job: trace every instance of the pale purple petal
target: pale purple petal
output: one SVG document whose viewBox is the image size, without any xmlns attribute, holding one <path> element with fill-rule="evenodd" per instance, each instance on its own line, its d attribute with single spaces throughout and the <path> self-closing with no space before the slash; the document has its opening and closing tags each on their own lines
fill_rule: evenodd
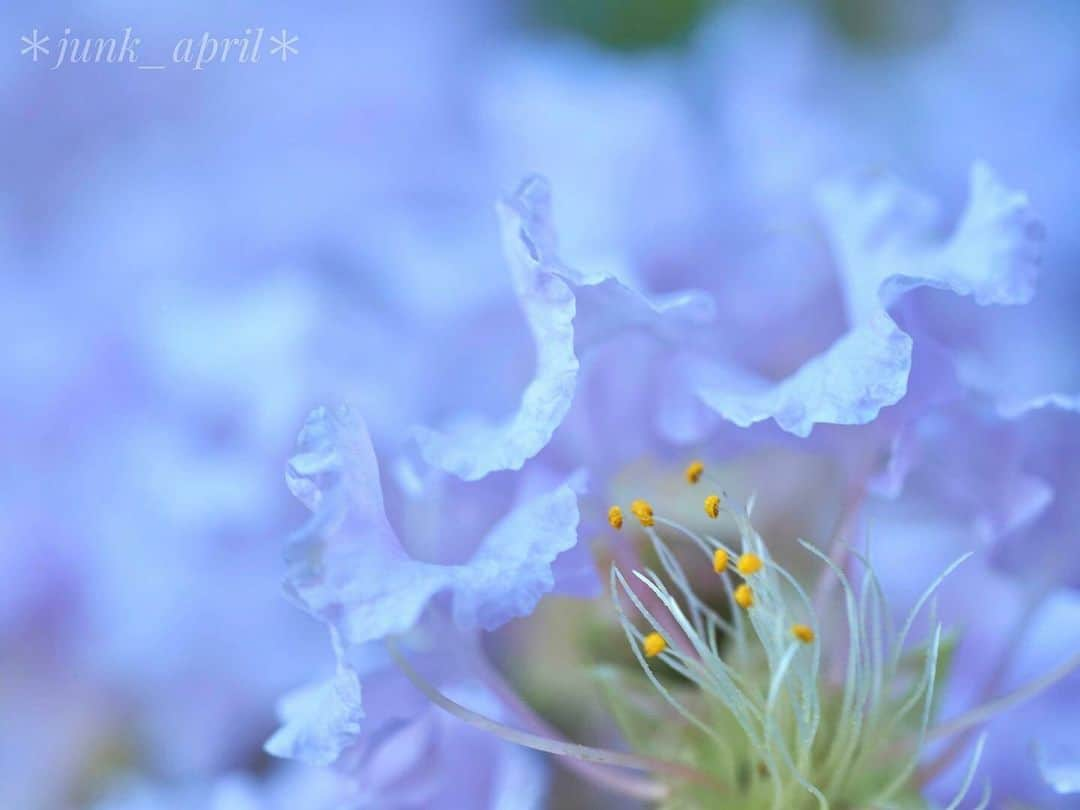
<svg viewBox="0 0 1080 810">
<path fill-rule="evenodd" d="M 694 327 L 712 321 L 716 312 L 711 298 L 700 291 L 686 290 L 650 298 L 605 272 L 583 272 L 565 265 L 558 257 L 556 236 L 552 220 L 550 187 L 542 177 L 527 177 L 513 196 L 498 205 L 504 250 L 517 296 L 536 344 L 536 370 L 516 412 L 506 421 L 495 422 L 476 415 L 462 416 L 447 432 L 418 427 L 415 437 L 427 462 L 467 480 L 477 480 L 496 470 L 517 469 L 546 446 L 569 410 L 576 388 L 580 356 L 603 341 L 629 329 L 647 329 L 663 339 L 680 340 Z"/>
<path fill-rule="evenodd" d="M 283 724 L 265 744 L 265 750 L 274 756 L 304 761 L 319 765 L 330 765 L 337 761 L 343 751 L 355 742 L 362 729 L 362 720 L 365 716 L 361 701 L 362 689 L 358 676 L 348 668 L 341 667 L 332 679 L 306 686 L 284 696 L 279 703 L 277 711 Z"/>
<path fill-rule="evenodd" d="M 545 446 L 569 409 L 577 381 L 578 361 L 574 348 L 575 299 L 568 285 L 552 271 L 560 265 L 555 250 L 555 237 L 549 218 L 527 221 L 535 212 L 522 206 L 519 196 L 498 206 L 504 251 L 517 297 L 532 335 L 536 349 L 534 377 L 524 391 L 517 411 L 506 420 L 495 422 L 477 415 L 462 417 L 455 426 L 444 432 L 419 427 L 415 433 L 423 456 L 430 464 L 453 473 L 466 480 L 477 480 L 496 470 L 518 469 Z"/>
<path fill-rule="evenodd" d="M 289 466 L 289 486 L 314 512 L 312 519 L 293 541 L 289 551 L 291 568 L 287 587 L 307 609 L 337 629 L 345 643 L 353 646 L 404 633 L 416 625 L 436 594 L 448 593 L 460 627 L 493 629 L 512 618 L 529 613 L 554 584 L 552 565 L 558 556 L 577 544 L 578 498 L 571 483 L 530 499 L 509 513 L 484 538 L 471 560 L 463 565 L 436 565 L 411 558 L 403 549 L 385 515 L 377 461 L 364 423 L 346 407 L 331 411 L 321 407 L 312 413 L 300 436 L 299 451 Z"/>
<path fill-rule="evenodd" d="M 877 317 L 849 331 L 824 353 L 813 358 L 789 377 L 775 383 L 717 367 L 703 367 L 696 376 L 698 394 L 705 403 L 726 419 L 744 428 L 771 417 L 784 429 L 798 436 L 806 437 L 817 423 L 863 424 L 875 418 L 882 407 L 896 402 L 904 395 L 910 366 L 911 339 L 883 312 Z"/>
<path fill-rule="evenodd" d="M 555 582 L 552 566 L 557 557 L 576 546 L 579 515 L 576 492 L 568 486 L 563 486 L 516 509 L 494 527 L 469 563 L 460 570 L 456 586 L 454 613 L 459 625 L 494 629 L 513 618 L 531 613 L 542 596 L 553 589 Z"/>
<path fill-rule="evenodd" d="M 896 403 L 906 395 L 914 342 L 889 315 L 889 309 L 906 293 L 918 287 L 933 287 L 973 298 L 978 305 L 1026 303 L 1032 296 L 1041 256 L 1042 228 L 1032 217 L 1025 195 L 1004 188 L 985 164 L 973 166 L 968 205 L 950 237 L 943 241 L 935 237 L 939 219 L 936 203 L 887 176 L 861 183 L 850 181 L 822 185 L 818 198 L 823 224 L 835 256 L 843 288 L 849 329 L 823 353 L 806 362 L 792 375 L 775 383 L 715 367 L 699 375 L 698 392 L 703 401 L 735 424 L 747 426 L 771 417 L 788 432 L 805 437 L 817 423 L 864 424 L 876 418 L 882 408 Z"/>
</svg>

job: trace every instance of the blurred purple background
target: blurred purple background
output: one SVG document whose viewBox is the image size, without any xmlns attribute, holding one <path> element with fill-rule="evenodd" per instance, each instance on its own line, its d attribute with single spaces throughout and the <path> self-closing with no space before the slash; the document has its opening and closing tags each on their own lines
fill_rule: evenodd
<svg viewBox="0 0 1080 810">
<path fill-rule="evenodd" d="M 511 288 L 500 258 L 493 202 L 532 170 L 551 178 L 565 251 L 579 266 L 617 266 L 657 291 L 676 289 L 766 234 L 798 227 L 808 214 L 811 187 L 838 171 L 887 168 L 958 206 L 970 163 L 980 157 L 1030 196 L 1050 235 L 1037 319 L 1008 310 L 995 314 L 988 337 L 1013 364 L 1000 386 L 1017 396 L 1080 386 L 1076 211 L 1080 209 L 1080 7 L 1070 2 L 650 3 L 403 0 L 308 6 L 283 3 L 9 3 L 1 41 L 0 310 L 6 337 L 0 360 L 0 738 L 0 805 L 12 808 L 83 807 L 132 778 L 167 784 L 275 769 L 260 747 L 275 727 L 274 700 L 332 663 L 324 632 L 281 597 L 281 541 L 303 516 L 282 485 L 282 467 L 306 413 L 320 403 L 350 400 L 362 411 L 381 443 L 403 442 L 414 424 L 438 424 L 460 409 L 501 406 L 530 376 L 529 335 L 505 304 Z M 164 70 L 139 70 L 137 64 L 55 64 L 61 36 L 120 37 L 128 26 L 141 40 L 138 64 L 165 64 Z M 198 71 L 171 58 L 184 37 L 242 37 L 263 28 L 258 62 L 213 61 Z M 761 280 L 759 294 L 782 303 L 798 283 L 788 276 Z M 50 38 L 37 63 L 21 38 L 35 31 Z M 297 37 L 295 54 L 270 53 L 282 29 Z M 477 321 L 489 325 L 470 340 L 452 340 Z"/>
</svg>

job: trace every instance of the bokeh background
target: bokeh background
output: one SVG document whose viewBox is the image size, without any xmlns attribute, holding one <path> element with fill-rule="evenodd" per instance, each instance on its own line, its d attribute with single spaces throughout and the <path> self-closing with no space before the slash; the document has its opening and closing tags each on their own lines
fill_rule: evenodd
<svg viewBox="0 0 1080 810">
<path fill-rule="evenodd" d="M 1000 384 L 1021 394 L 1077 386 L 1080 171 L 1080 3 L 979 0 L 826 0 L 798 2 L 679 0 L 403 0 L 394 3 L 140 2 L 5 3 L 0 56 L 0 313 L 5 337 L 0 357 L 0 793 L 3 808 L 89 807 L 134 781 L 177 786 L 238 772 L 260 777 L 279 767 L 260 748 L 275 726 L 274 700 L 331 663 L 325 633 L 280 595 L 282 540 L 303 515 L 282 484 L 283 465 L 306 413 L 321 402 L 352 401 L 385 442 L 493 397 L 492 361 L 504 391 L 529 378 L 528 335 L 504 310 L 510 283 L 501 260 L 492 203 L 533 170 L 552 180 L 565 254 L 581 266 L 618 264 L 662 290 L 677 288 L 763 235 L 800 227 L 815 183 L 841 170 L 887 168 L 956 206 L 972 159 L 981 158 L 1031 197 L 1050 235 L 1038 330 L 1015 330 L 1002 314 L 1003 348 L 1015 354 L 1017 372 Z M 131 64 L 53 64 L 60 36 L 120 36 L 127 26 L 141 39 L 140 56 L 167 69 L 139 72 Z M 238 37 L 265 29 L 258 63 L 213 62 L 200 71 L 168 60 L 181 37 Z M 19 38 L 36 30 L 51 37 L 52 55 L 34 63 Z M 269 36 L 283 29 L 300 38 L 288 62 L 270 54 Z M 1032 358 L 1029 349 L 1045 330 L 1075 351 Z M 442 339 L 480 318 L 493 326 L 471 346 Z"/>
</svg>

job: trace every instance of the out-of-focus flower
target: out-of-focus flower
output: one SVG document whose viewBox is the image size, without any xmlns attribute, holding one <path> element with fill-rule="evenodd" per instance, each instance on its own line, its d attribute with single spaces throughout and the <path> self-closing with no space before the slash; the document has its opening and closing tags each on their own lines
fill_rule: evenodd
<svg viewBox="0 0 1080 810">
<path fill-rule="evenodd" d="M 260 780 L 244 774 L 227 774 L 210 783 L 193 783 L 178 787 L 166 788 L 138 782 L 115 788 L 109 797 L 94 804 L 94 810 L 283 810 L 300 807 L 316 810 L 330 810 L 341 807 L 347 796 L 344 784 L 331 773 L 297 766 L 282 771 L 269 778 Z"/>
</svg>

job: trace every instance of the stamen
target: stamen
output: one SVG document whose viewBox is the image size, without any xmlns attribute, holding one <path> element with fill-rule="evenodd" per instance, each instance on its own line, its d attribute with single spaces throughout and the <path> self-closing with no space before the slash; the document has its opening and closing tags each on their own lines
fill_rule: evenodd
<svg viewBox="0 0 1080 810">
<path fill-rule="evenodd" d="M 608 512 L 608 521 L 612 528 L 619 530 L 622 528 L 624 519 L 622 510 L 618 505 L 612 505 Z"/>
<path fill-rule="evenodd" d="M 791 632 L 794 638 L 803 643 L 808 644 L 813 642 L 815 638 L 814 631 L 808 625 L 802 624 L 794 624 L 791 629 Z"/>
<path fill-rule="evenodd" d="M 667 643 L 661 634 L 654 632 L 649 634 L 644 638 L 643 645 L 643 650 L 647 658 L 653 658 L 659 655 L 667 649 Z"/>
<path fill-rule="evenodd" d="M 749 586 L 744 583 L 738 586 L 735 590 L 734 595 L 735 600 L 739 606 L 745 609 L 749 609 L 754 603 L 754 596 L 752 591 Z"/>
<path fill-rule="evenodd" d="M 715 494 L 710 494 L 705 498 L 704 505 L 704 510 L 708 517 L 715 519 L 719 516 L 720 506 L 720 497 Z"/>
<path fill-rule="evenodd" d="M 969 552 L 960 556 L 941 573 L 922 594 L 909 613 L 900 632 L 896 642 L 891 667 L 891 673 L 895 676 L 899 666 L 899 659 L 906 645 L 906 641 L 916 618 L 924 605 L 933 595 L 945 579 L 960 565 L 973 556 L 973 552 Z"/>
<path fill-rule="evenodd" d="M 628 597 L 633 605 L 653 627 L 657 626 L 657 620 L 644 606 L 617 568 L 612 566 L 610 584 L 614 605 L 632 651 L 648 680 L 668 704 L 672 706 L 681 716 L 709 737 L 722 745 L 726 745 L 724 739 L 718 731 L 707 724 L 688 709 L 665 687 L 646 663 L 645 659 L 634 639 L 641 639 L 639 632 L 635 629 L 621 603 L 619 589 Z M 708 675 L 699 664 L 687 658 L 682 659 L 688 669 L 682 673 L 703 688 L 708 688 L 702 678 Z M 736 718 L 750 737 L 753 731 L 746 723 L 745 719 L 736 714 Z M 679 651 L 673 648 L 673 655 L 678 659 Z"/>
<path fill-rule="evenodd" d="M 716 574 L 721 574 L 726 570 L 730 560 L 730 556 L 725 549 L 720 548 L 715 550 L 713 557 L 713 568 Z"/>
<path fill-rule="evenodd" d="M 963 800 L 969 791 L 982 755 L 988 734 L 984 733 L 979 738 L 977 742 L 968 768 L 963 782 L 956 796 L 944 810 L 958 810 Z"/>
<path fill-rule="evenodd" d="M 874 804 L 887 802 L 897 790 L 901 789 L 916 771 L 921 752 L 925 743 L 935 695 L 935 686 L 942 631 L 942 627 L 939 623 L 933 631 L 926 659 L 926 664 L 923 678 L 925 682 L 923 710 L 916 737 L 916 742 L 912 756 L 906 767 L 897 774 L 887 787 L 878 793 L 874 800 Z"/>
<path fill-rule="evenodd" d="M 699 460 L 695 460 L 688 465 L 685 471 L 685 476 L 688 483 L 692 485 L 697 484 L 700 480 L 704 471 L 704 466 L 703 462 Z"/>
<path fill-rule="evenodd" d="M 748 576 L 756 573 L 760 571 L 764 565 L 762 559 L 754 553 L 743 553 L 738 560 L 738 569 L 741 574 Z"/>
<path fill-rule="evenodd" d="M 630 507 L 631 511 L 644 527 L 652 527 L 655 523 L 653 509 L 650 503 L 641 499 L 632 500 Z"/>
</svg>

